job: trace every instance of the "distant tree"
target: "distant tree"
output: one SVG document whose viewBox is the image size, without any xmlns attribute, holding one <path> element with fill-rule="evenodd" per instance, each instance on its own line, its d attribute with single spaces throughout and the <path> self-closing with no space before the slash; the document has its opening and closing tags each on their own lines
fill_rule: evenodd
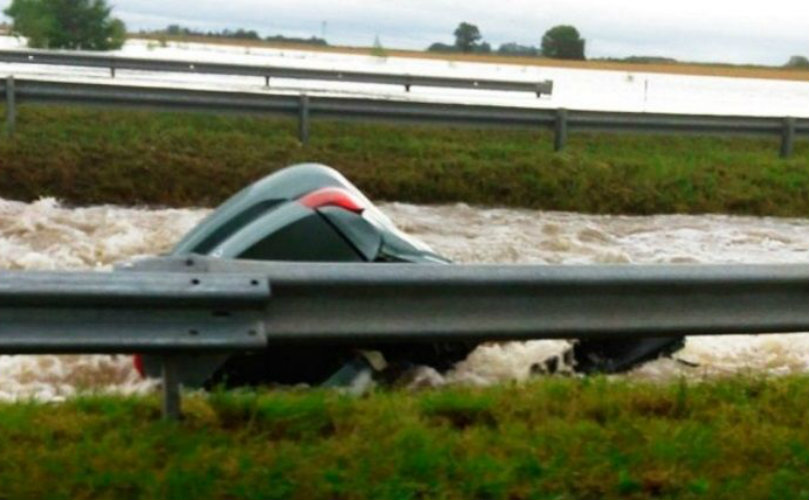
<svg viewBox="0 0 809 500">
<path fill-rule="evenodd" d="M 258 33 L 254 30 L 245 30 L 240 28 L 233 32 L 224 34 L 223 36 L 237 39 L 254 40 L 260 40 L 261 38 Z"/>
<path fill-rule="evenodd" d="M 486 54 L 491 53 L 491 47 L 489 43 L 487 42 L 483 42 L 480 44 L 476 44 L 473 48 L 473 52 Z"/>
<path fill-rule="evenodd" d="M 793 55 L 795 56 L 790 57 L 789 61 L 785 64 L 785 67 L 790 68 L 809 68 L 809 58 L 803 56 L 797 55 Z"/>
<path fill-rule="evenodd" d="M 188 29 L 176 24 L 172 24 L 167 26 L 165 30 L 165 34 L 169 35 L 176 36 L 184 35 L 188 33 Z"/>
<path fill-rule="evenodd" d="M 112 18 L 107 29 L 109 46 L 107 47 L 111 50 L 120 48 L 124 43 L 126 39 L 126 25 L 120 18 Z"/>
<path fill-rule="evenodd" d="M 234 39 L 257 41 L 263 39 L 257 31 L 240 28 L 232 29 L 226 28 L 221 31 L 217 31 L 211 30 L 207 31 L 197 30 L 179 25 L 175 24 L 171 24 L 161 31 L 153 32 L 160 35 L 185 37 L 184 36 Z M 329 45 L 326 40 L 315 37 L 306 38 L 288 37 L 281 35 L 274 35 L 263 38 L 268 42 L 298 44 L 305 44 L 323 46 Z"/>
<path fill-rule="evenodd" d="M 481 38 L 481 34 L 477 26 L 462 21 L 455 30 L 454 35 L 456 40 L 455 45 L 458 50 L 462 52 L 473 52 L 477 43 Z"/>
<path fill-rule="evenodd" d="M 429 52 L 450 53 L 459 51 L 455 45 L 446 44 L 439 42 L 437 42 L 430 45 L 427 49 L 428 53 Z"/>
<path fill-rule="evenodd" d="M 552 58 L 585 60 L 585 40 L 581 38 L 578 31 L 575 27 L 567 25 L 559 25 L 548 30 L 544 35 L 541 42 L 541 49 L 544 56 Z"/>
<path fill-rule="evenodd" d="M 293 44 L 305 44 L 319 46 L 328 46 L 327 40 L 313 36 L 309 38 L 286 37 L 281 35 L 275 35 L 273 36 L 268 36 L 264 39 L 267 41 L 276 43 Z"/>
<path fill-rule="evenodd" d="M 126 31 L 124 23 L 119 19 L 110 17 L 111 9 L 104 0 L 12 0 L 11 5 L 2 12 L 13 20 L 12 31 L 28 38 L 28 47 L 41 48 L 59 48 L 93 50 L 108 50 L 120 48 L 125 40 Z"/>
<path fill-rule="evenodd" d="M 658 56 L 628 56 L 617 60 L 631 63 L 652 64 L 672 64 L 677 63 L 677 60 L 673 58 Z"/>
<path fill-rule="evenodd" d="M 371 55 L 375 57 L 384 58 L 388 56 L 387 52 L 383 46 L 379 36 L 376 34 L 374 41 L 373 46 L 371 50 Z"/>
<path fill-rule="evenodd" d="M 520 45 L 513 42 L 501 44 L 497 51 L 500 54 L 514 56 L 534 57 L 539 55 L 539 50 L 534 46 L 528 46 Z"/>
</svg>

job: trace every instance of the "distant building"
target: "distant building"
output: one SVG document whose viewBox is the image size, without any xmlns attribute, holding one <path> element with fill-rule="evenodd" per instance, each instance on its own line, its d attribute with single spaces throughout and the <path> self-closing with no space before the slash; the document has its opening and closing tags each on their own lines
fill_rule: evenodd
<svg viewBox="0 0 809 500">
<path fill-rule="evenodd" d="M 11 27 L 10 24 L 1 21 L 0 26 L 0 36 L 2 36 L 9 35 L 11 31 Z"/>
</svg>

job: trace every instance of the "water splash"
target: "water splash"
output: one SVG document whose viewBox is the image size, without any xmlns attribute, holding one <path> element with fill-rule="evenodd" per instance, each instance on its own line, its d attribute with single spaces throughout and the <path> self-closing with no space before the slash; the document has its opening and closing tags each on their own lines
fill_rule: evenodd
<svg viewBox="0 0 809 500">
<path fill-rule="evenodd" d="M 461 263 L 581 264 L 772 263 L 809 263 L 809 219 L 797 219 L 711 215 L 605 216 L 509 209 L 479 209 L 463 204 L 425 207 L 391 202 L 380 207 L 404 230 L 425 241 L 438 251 Z M 689 337 L 684 348 L 675 357 L 681 361 L 662 359 L 645 364 L 625 376 L 636 378 L 663 380 L 681 376 L 699 378 L 739 373 L 789 374 L 809 371 L 809 334 L 777 334 L 700 337 Z M 432 379 L 434 383 L 460 383 L 487 384 L 502 380 L 529 378 L 533 364 L 553 356 L 561 356 L 568 342 L 547 340 L 482 346 L 445 377 Z"/>
<path fill-rule="evenodd" d="M 399 203 L 384 203 L 379 206 L 403 229 L 459 263 L 581 264 L 586 263 L 799 263 L 809 261 L 809 220 L 721 216 L 601 216 L 513 209 L 481 209 L 463 205 L 421 206 Z M 210 211 L 203 209 L 156 209 L 103 206 L 70 209 L 49 198 L 30 203 L 0 200 L 0 267 L 7 269 L 110 269 L 114 263 L 137 257 L 166 252 Z M 0 400 L 26 399 L 59 400 L 82 391 L 140 393 L 154 389 L 154 382 L 141 381 L 133 369 L 130 356 L 77 355 L 71 356 L 0 356 Z M 691 337 L 677 356 L 699 366 L 695 368 L 667 359 L 648 363 L 626 376 L 658 380 L 681 376 L 714 376 L 742 372 L 781 374 L 809 371 L 809 334 L 794 335 Z M 529 378 L 532 364 L 562 352 L 569 344 L 561 341 L 535 341 L 485 345 L 445 376 L 427 370 L 417 376 L 416 384 L 435 385 L 450 383 L 481 384 Z"/>
</svg>

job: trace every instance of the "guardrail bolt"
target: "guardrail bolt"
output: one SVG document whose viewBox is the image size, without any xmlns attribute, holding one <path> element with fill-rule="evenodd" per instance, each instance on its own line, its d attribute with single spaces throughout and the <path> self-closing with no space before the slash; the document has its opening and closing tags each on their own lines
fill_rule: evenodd
<svg viewBox="0 0 809 500">
<path fill-rule="evenodd" d="M 782 132 L 782 138 L 780 152 L 780 156 L 783 158 L 787 158 L 793 155 L 796 124 L 796 119 L 793 117 L 785 117 L 783 121 Z"/>
</svg>

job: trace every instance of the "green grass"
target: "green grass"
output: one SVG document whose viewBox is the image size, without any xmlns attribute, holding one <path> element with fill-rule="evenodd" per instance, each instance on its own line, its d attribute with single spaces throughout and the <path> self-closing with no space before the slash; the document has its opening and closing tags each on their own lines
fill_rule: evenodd
<svg viewBox="0 0 809 500">
<path fill-rule="evenodd" d="M 601 213 L 726 213 L 786 216 L 809 216 L 809 142 L 799 141 L 792 159 L 778 158 L 778 140 L 666 135 L 572 134 L 565 151 L 553 153 L 551 132 L 372 124 L 313 121 L 310 145 L 302 146 L 296 138 L 294 121 L 273 118 L 23 106 L 18 114 L 15 138 L 0 138 L 0 197 L 25 200 L 52 195 L 73 204 L 113 203 L 126 205 L 213 206 L 250 182 L 287 165 L 307 161 L 322 162 L 338 168 L 373 198 L 424 203 L 458 202 Z"/>
<path fill-rule="evenodd" d="M 659 385 L 599 378 L 538 380 L 525 385 L 506 385 L 483 389 L 457 388 L 421 392 L 381 391 L 360 399 L 319 391 L 213 393 L 186 397 L 186 419 L 180 423 L 160 422 L 157 398 L 90 396 L 58 404 L 0 404 L 0 495 L 4 498 L 116 498 L 409 499 L 677 498 L 772 499 L 809 497 L 809 427 L 807 423 L 808 377 L 774 379 L 739 378 L 699 383 L 676 382 Z"/>
</svg>

